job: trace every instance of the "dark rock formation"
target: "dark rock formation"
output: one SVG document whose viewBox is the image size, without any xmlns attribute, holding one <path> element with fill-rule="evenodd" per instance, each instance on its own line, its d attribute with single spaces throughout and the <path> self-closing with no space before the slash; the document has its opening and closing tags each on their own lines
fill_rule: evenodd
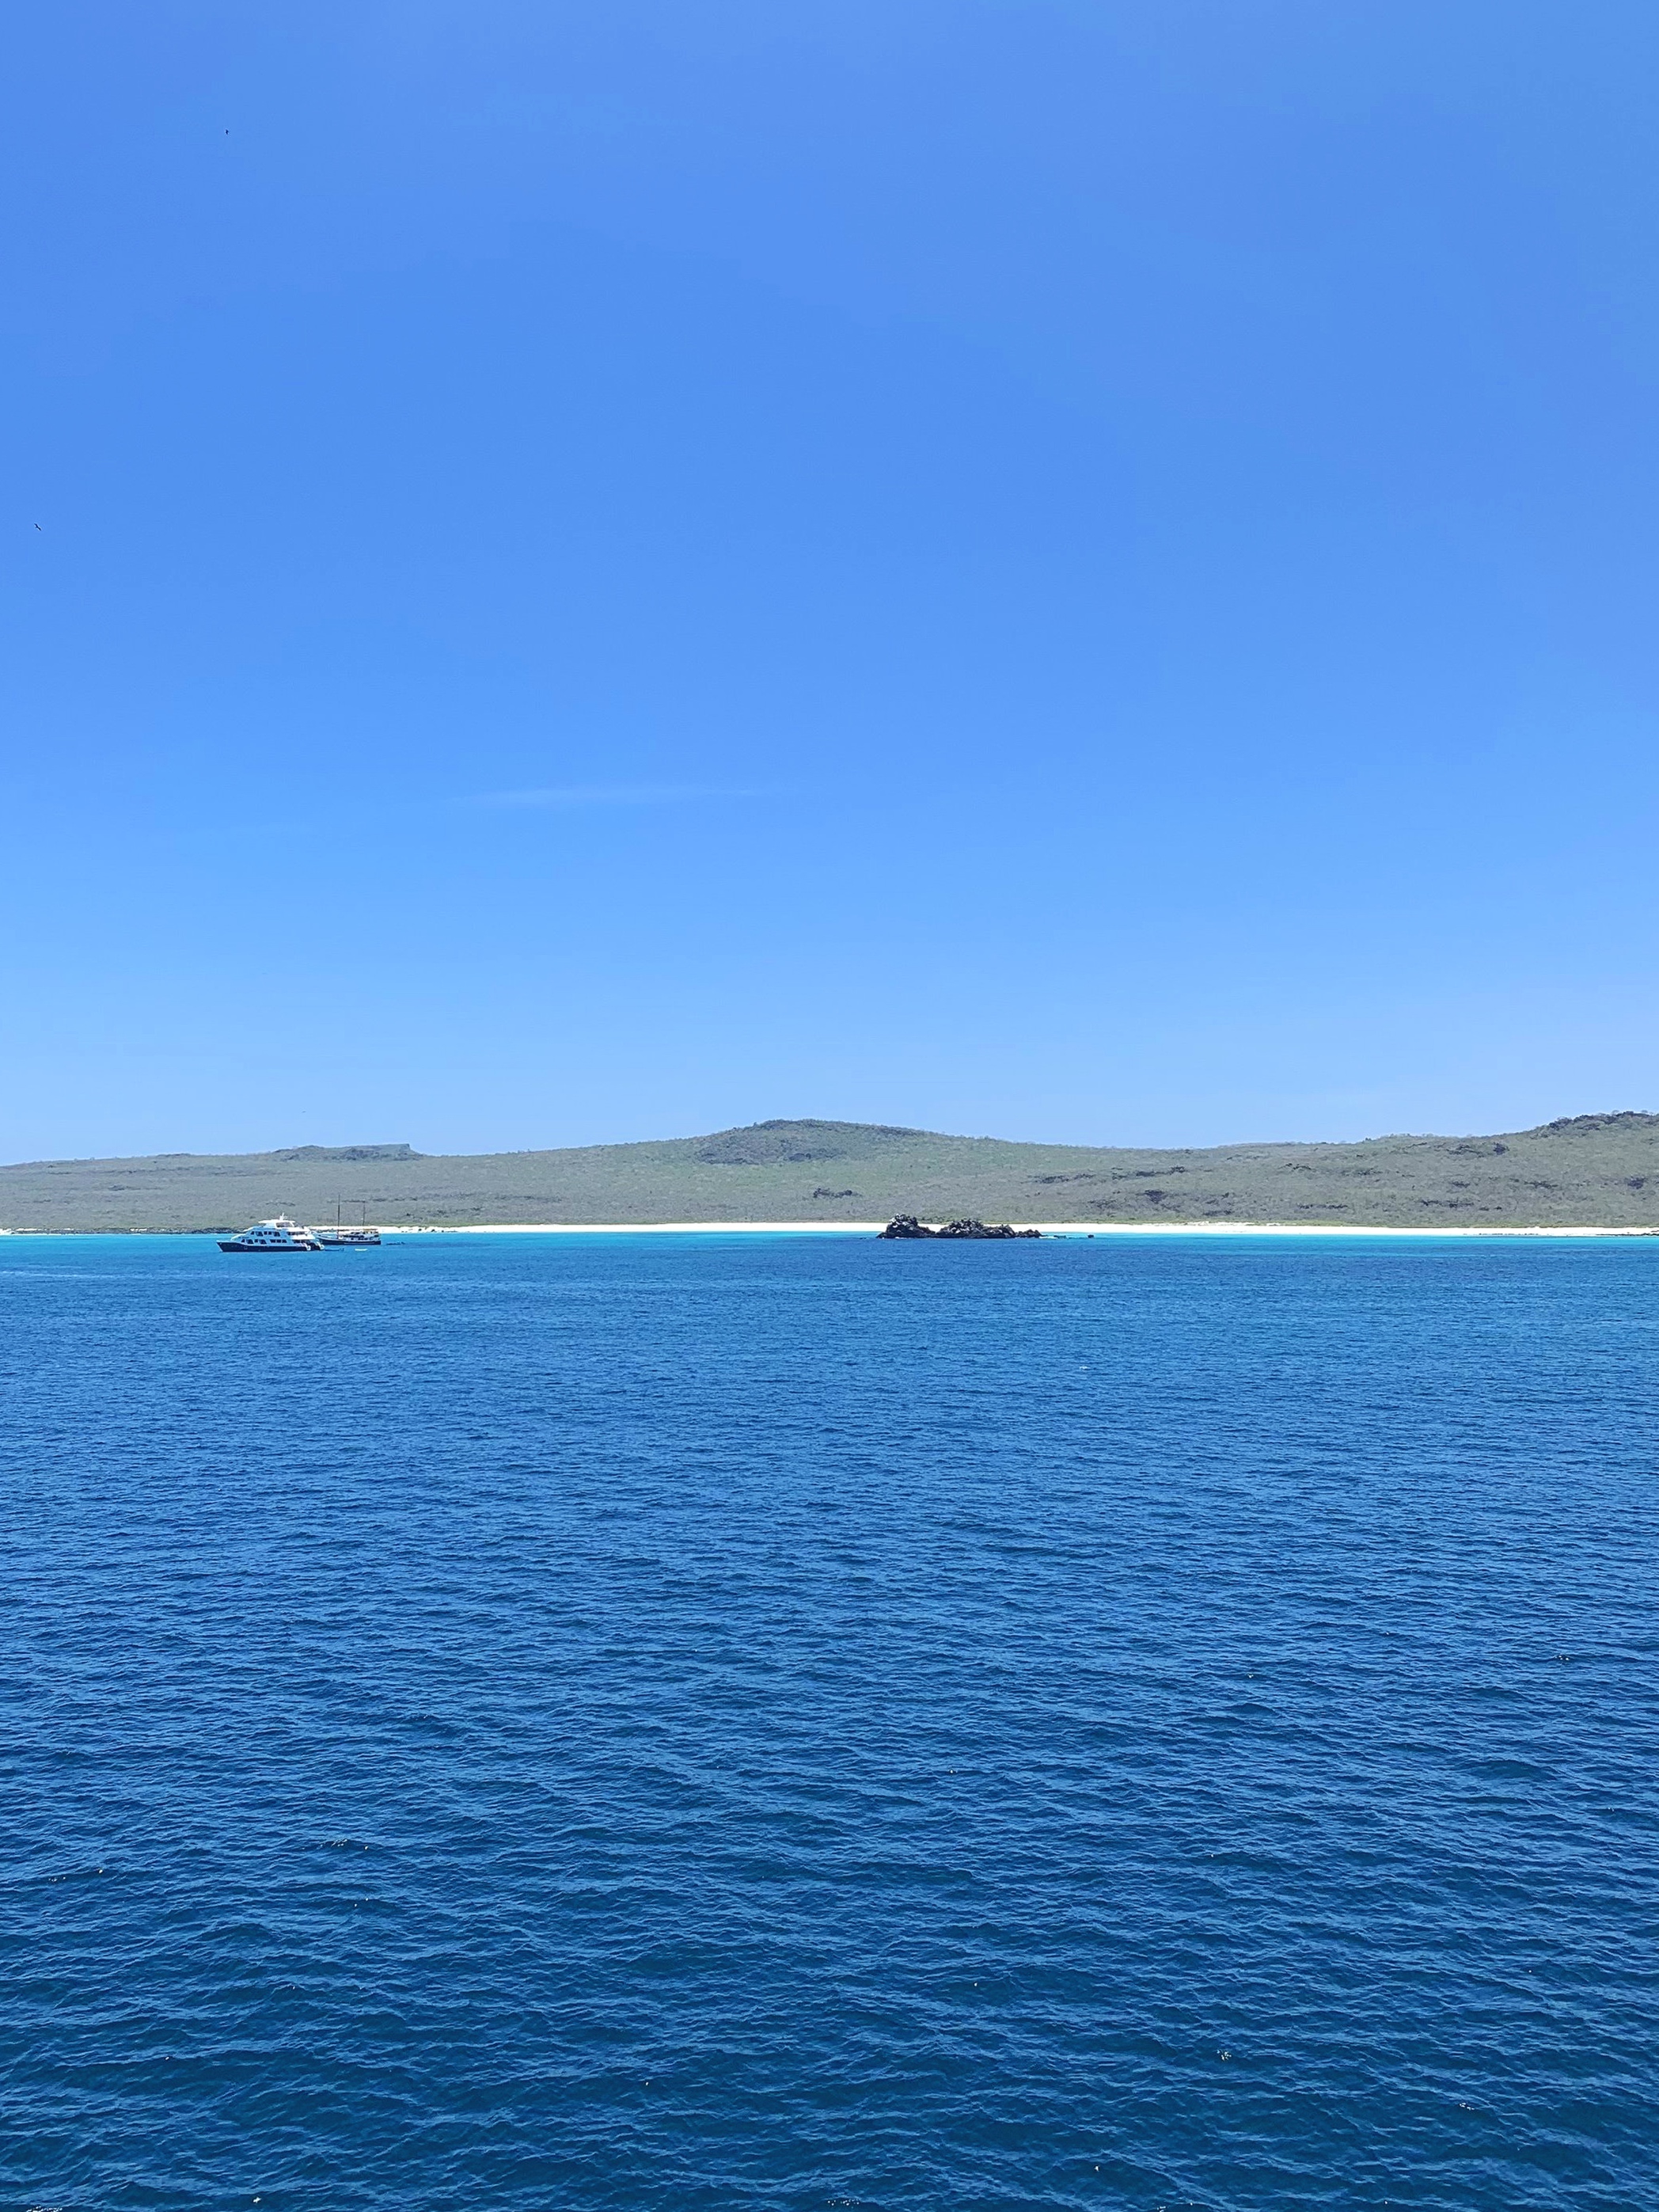
<svg viewBox="0 0 1659 2212">
<path fill-rule="evenodd" d="M 1042 1232 L 1035 1229 L 1018 1230 L 1006 1224 L 988 1225 L 975 1218 L 952 1220 L 935 1231 L 922 1224 L 915 1215 L 901 1215 L 894 1218 L 879 1235 L 885 1239 L 908 1239 L 940 1237 L 987 1239 L 1025 1238 L 1040 1237 Z"/>
</svg>

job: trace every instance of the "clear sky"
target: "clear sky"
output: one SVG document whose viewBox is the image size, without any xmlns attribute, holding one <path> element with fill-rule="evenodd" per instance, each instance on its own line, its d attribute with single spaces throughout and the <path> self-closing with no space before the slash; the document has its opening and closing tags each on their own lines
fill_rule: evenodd
<svg viewBox="0 0 1659 2212">
<path fill-rule="evenodd" d="M 422 1150 L 495 1149 L 669 1134 L 797 1113 L 1059 1140 L 1163 1142 L 1515 1127 L 1563 1113 L 1659 1103 L 1655 803 L 1659 780 L 1659 10 L 1639 0 L 417 0 L 64 1 L 13 16 L 3 86 L 6 434 L 0 784 L 0 1158 L 404 1139 Z"/>
</svg>

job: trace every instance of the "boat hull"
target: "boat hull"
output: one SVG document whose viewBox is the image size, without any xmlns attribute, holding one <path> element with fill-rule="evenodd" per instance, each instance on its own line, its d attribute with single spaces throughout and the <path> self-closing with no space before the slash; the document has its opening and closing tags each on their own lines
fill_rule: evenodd
<svg viewBox="0 0 1659 2212">
<path fill-rule="evenodd" d="M 246 1243 L 240 1240 L 219 1240 L 219 1249 L 224 1253 L 282 1256 L 313 1252 L 323 1248 L 314 1245 L 295 1243 L 284 1245 Z"/>
</svg>

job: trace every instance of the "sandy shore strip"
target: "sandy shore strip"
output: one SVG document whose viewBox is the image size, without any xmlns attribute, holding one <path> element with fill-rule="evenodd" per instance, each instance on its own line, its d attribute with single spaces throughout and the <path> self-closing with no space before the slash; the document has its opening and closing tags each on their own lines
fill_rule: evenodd
<svg viewBox="0 0 1659 2212">
<path fill-rule="evenodd" d="M 1043 1236 L 1079 1237 L 1338 1237 L 1424 1238 L 1510 1237 L 1659 1237 L 1659 1227 L 1395 1225 L 1214 1222 L 1169 1224 L 1031 1223 L 1015 1225 L 1038 1229 Z M 453 1235 L 687 1235 L 803 1234 L 856 1236 L 878 1236 L 885 1222 L 787 1222 L 551 1223 L 380 1226 L 381 1237 Z"/>
</svg>

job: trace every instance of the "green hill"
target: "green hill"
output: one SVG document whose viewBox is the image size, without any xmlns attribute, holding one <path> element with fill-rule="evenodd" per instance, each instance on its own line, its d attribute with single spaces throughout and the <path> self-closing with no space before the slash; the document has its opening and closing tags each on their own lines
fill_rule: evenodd
<svg viewBox="0 0 1659 2212">
<path fill-rule="evenodd" d="M 476 1156 L 420 1155 L 405 1145 L 301 1147 L 260 1154 L 45 1162 L 0 1167 L 0 1227 L 19 1230 L 231 1230 L 282 1209 L 301 1219 L 332 1219 L 337 1201 L 381 1224 L 880 1220 L 903 1211 L 933 1221 L 965 1214 L 1013 1222 L 1267 1222 L 1341 1225 L 1647 1227 L 1659 1223 L 1659 1115 L 1629 1112 L 1579 1116 L 1495 1137 L 1389 1136 L 1352 1144 L 1255 1144 L 1203 1149 L 1144 1150 L 1031 1144 L 824 1121 L 780 1121 L 675 1140 Z"/>
</svg>

